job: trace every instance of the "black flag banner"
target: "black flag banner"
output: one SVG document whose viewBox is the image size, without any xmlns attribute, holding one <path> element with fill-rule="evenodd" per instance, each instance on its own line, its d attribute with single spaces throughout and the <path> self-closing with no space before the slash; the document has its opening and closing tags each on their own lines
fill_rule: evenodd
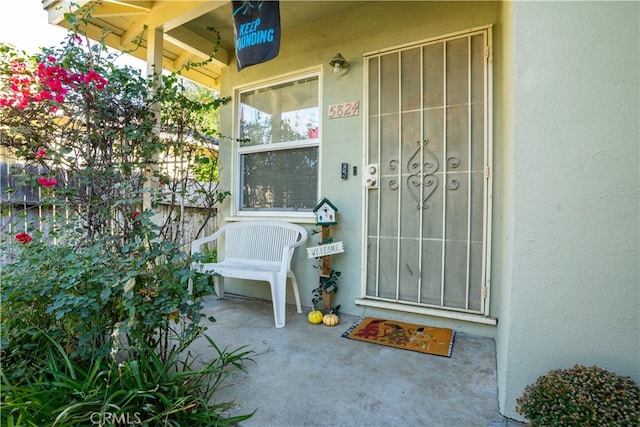
<svg viewBox="0 0 640 427">
<path fill-rule="evenodd" d="M 262 0 L 254 1 L 245 0 L 243 1 L 232 1 L 234 23 L 235 49 L 238 71 L 245 67 L 265 62 L 278 56 L 280 43 L 280 24 L 279 1 L 266 1 Z"/>
</svg>

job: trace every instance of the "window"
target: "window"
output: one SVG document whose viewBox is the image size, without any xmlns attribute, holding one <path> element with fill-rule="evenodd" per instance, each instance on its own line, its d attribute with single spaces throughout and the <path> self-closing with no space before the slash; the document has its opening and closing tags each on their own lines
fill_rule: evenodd
<svg viewBox="0 0 640 427">
<path fill-rule="evenodd" d="M 318 75 L 310 75 L 269 86 L 244 90 L 239 93 L 238 131 L 239 139 L 238 145 L 240 180 L 239 210 L 243 212 L 256 212 L 277 211 L 288 212 L 297 211 L 304 212 L 313 210 L 318 198 L 319 128 L 319 114 Z"/>
</svg>

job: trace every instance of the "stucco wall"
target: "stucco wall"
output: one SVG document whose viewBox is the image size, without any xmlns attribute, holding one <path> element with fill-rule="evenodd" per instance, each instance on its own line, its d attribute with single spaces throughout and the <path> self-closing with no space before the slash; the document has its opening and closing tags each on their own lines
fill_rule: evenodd
<svg viewBox="0 0 640 427">
<path fill-rule="evenodd" d="M 238 73 L 234 65 L 227 68 L 223 76 L 222 94 L 233 96 L 235 88 L 309 68 L 320 67 L 323 71 L 321 92 L 322 98 L 321 195 L 330 199 L 339 209 L 338 226 L 332 227 L 332 234 L 336 240 L 344 241 L 346 253 L 334 257 L 333 261 L 343 274 L 339 281 L 339 292 L 334 298 L 334 304 L 340 304 L 343 312 L 359 315 L 376 315 L 380 311 L 355 305 L 356 298 L 360 297 L 361 278 L 362 214 L 363 131 L 364 117 L 362 108 L 358 117 L 328 120 L 327 105 L 356 100 L 363 102 L 363 53 L 418 41 L 496 22 L 499 7 L 498 3 L 482 2 L 463 3 L 459 2 L 375 2 L 323 21 L 313 22 L 282 34 L 280 54 L 275 60 L 247 68 Z M 304 251 L 299 251 L 293 260 L 304 306 L 311 306 L 311 290 L 317 286 L 318 270 L 313 267 L 313 261 L 306 259 Z M 496 327 L 435 318 L 429 323 L 489 336 L 494 336 Z M 220 150 L 224 167 L 221 176 L 222 186 L 229 189 L 234 172 L 230 145 L 223 143 Z M 228 288 L 240 293 L 270 299 L 267 286 L 261 287 L 238 281 L 228 280 Z M 327 63 L 339 51 L 350 63 L 349 74 L 336 77 Z M 221 116 L 224 135 L 232 135 L 232 105 L 222 109 Z M 340 165 L 343 161 L 349 163 L 349 180 L 340 179 Z M 393 313 L 398 320 L 425 320 L 416 315 Z M 358 166 L 359 176 L 352 176 L 352 166 Z M 225 216 L 231 212 L 228 204 L 223 207 Z M 307 246 L 318 244 L 316 235 Z"/>
<path fill-rule="evenodd" d="M 503 72 L 508 73 L 511 65 L 515 72 L 512 82 L 506 82 L 506 108 L 513 105 L 513 121 L 505 123 L 504 137 L 513 136 L 513 178 L 512 190 L 513 206 L 503 210 L 505 224 L 512 223 L 514 228 L 501 234 L 502 257 L 508 259 L 502 266 L 503 289 L 498 336 L 499 400 L 503 414 L 516 418 L 515 401 L 526 385 L 552 369 L 570 367 L 575 364 L 596 365 L 640 381 L 639 208 L 639 39 L 639 2 L 515 2 L 504 9 L 504 16 L 513 34 Z"/>
<path fill-rule="evenodd" d="M 360 315 L 366 311 L 353 303 L 360 294 L 362 192 L 360 176 L 340 180 L 340 163 L 346 162 L 362 171 L 363 116 L 328 121 L 326 105 L 363 98 L 362 53 L 488 24 L 494 24 L 494 168 L 491 314 L 499 319 L 497 328 L 435 318 L 428 322 L 496 338 L 500 409 L 505 415 L 516 418 L 515 401 L 530 382 L 552 369 L 580 364 L 601 366 L 640 381 L 639 207 L 638 52 L 638 2 L 515 2 L 495 3 L 377 2 L 327 20 L 315 22 L 283 34 L 280 55 L 274 60 L 236 72 L 233 66 L 224 71 L 222 95 L 233 95 L 236 87 L 312 67 L 322 67 L 322 137 L 321 192 L 339 208 L 339 224 L 332 233 L 345 243 L 346 253 L 334 259 L 343 274 L 335 301 L 345 312 Z M 311 290 L 316 286 L 318 271 L 300 250 L 294 260 L 304 306 L 310 306 Z M 230 142 L 221 144 L 222 186 L 231 189 L 233 166 Z M 229 290 L 269 299 L 268 287 L 228 280 Z M 338 51 L 352 63 L 349 74 L 336 78 L 326 63 Z M 232 105 L 222 109 L 223 134 L 232 135 Z M 230 213 L 228 204 L 223 207 L 224 216 Z"/>
</svg>

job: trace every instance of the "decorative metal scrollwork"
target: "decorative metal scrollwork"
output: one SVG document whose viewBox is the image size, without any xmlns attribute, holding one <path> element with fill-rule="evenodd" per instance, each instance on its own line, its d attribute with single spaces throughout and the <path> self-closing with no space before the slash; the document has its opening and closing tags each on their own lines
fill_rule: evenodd
<svg viewBox="0 0 640 427">
<path fill-rule="evenodd" d="M 449 169 L 453 169 L 458 167 L 460 163 L 460 162 L 459 158 L 452 156 L 447 159 L 447 168 Z"/>
<path fill-rule="evenodd" d="M 388 184 L 390 190 L 396 190 L 399 188 L 399 184 L 396 179 L 391 179 Z M 396 160 L 390 160 L 389 163 L 389 169 L 393 171 L 397 169 L 397 166 L 399 162 Z"/>
<path fill-rule="evenodd" d="M 406 167 L 409 174 L 406 179 L 407 190 L 417 203 L 416 208 L 421 208 L 426 209 L 429 207 L 428 200 L 438 187 L 438 177 L 435 175 L 439 168 L 439 163 L 437 158 L 433 152 L 428 147 L 429 140 L 425 140 L 421 142 L 416 140 L 418 147 L 407 162 Z M 456 169 L 460 164 L 460 158 L 453 156 L 446 159 L 446 170 Z M 445 185 L 448 190 L 456 190 L 459 186 L 459 181 L 454 178 L 448 178 Z M 400 186 L 397 180 L 391 179 L 388 184 L 390 190 L 398 190 Z M 399 161 L 394 159 L 389 161 L 389 170 L 396 170 L 398 166 Z"/>
<path fill-rule="evenodd" d="M 460 162 L 459 158 L 455 157 L 452 156 L 447 159 L 447 170 L 456 168 L 459 166 Z M 447 181 L 446 185 L 447 189 L 452 190 L 456 190 L 459 186 L 459 182 L 457 179 L 453 178 L 448 178 Z"/>
</svg>

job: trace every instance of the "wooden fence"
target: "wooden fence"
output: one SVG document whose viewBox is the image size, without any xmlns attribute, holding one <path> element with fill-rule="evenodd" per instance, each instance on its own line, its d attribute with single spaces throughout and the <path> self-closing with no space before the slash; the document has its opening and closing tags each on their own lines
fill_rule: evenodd
<svg viewBox="0 0 640 427">
<path fill-rule="evenodd" d="M 42 191 L 39 186 L 17 185 L 13 180 L 11 173 L 12 169 L 23 168 L 20 164 L 0 161 L 0 242 L 15 238 L 16 234 L 23 232 L 32 233 L 39 229 L 46 237 L 53 220 L 67 222 L 70 214 L 62 205 L 43 205 L 41 201 Z M 218 217 L 216 207 L 212 210 L 199 206 L 190 199 L 177 195 L 173 197 L 164 190 L 163 195 L 157 214 L 157 220 L 168 224 L 168 232 L 177 241 L 187 245 L 196 238 L 210 234 L 218 228 Z M 0 255 L 0 265 L 11 261 L 11 253 L 4 251 Z M 34 168 L 33 173 L 38 172 Z"/>
</svg>

